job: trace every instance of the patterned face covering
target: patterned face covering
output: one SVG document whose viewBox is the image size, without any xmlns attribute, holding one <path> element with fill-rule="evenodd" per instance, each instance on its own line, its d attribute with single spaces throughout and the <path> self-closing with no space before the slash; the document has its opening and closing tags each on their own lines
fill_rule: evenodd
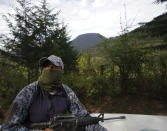
<svg viewBox="0 0 167 131">
<path fill-rule="evenodd" d="M 63 74 L 62 70 L 56 70 L 48 69 L 44 69 L 43 68 L 42 73 L 39 78 L 38 81 L 41 88 L 49 92 L 51 92 L 55 90 L 57 90 L 62 87 L 62 78 Z"/>
</svg>

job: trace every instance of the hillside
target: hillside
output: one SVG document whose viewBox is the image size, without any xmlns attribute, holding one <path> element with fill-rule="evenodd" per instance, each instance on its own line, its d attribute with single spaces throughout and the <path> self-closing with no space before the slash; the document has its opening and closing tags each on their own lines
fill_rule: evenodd
<svg viewBox="0 0 167 131">
<path fill-rule="evenodd" d="M 72 39 L 72 44 L 77 50 L 81 51 L 88 48 L 92 47 L 99 43 L 103 41 L 104 36 L 103 36 L 98 33 L 85 33 L 87 34 L 83 34 L 78 36 L 73 40 Z"/>
<path fill-rule="evenodd" d="M 143 39 L 145 35 L 146 37 L 146 35 L 149 36 L 163 40 L 166 42 L 167 40 L 167 12 L 165 13 L 162 14 L 162 15 L 155 17 L 152 21 L 145 23 L 142 24 L 142 26 L 132 31 L 131 33 L 139 33 L 139 32 L 143 34 Z"/>
</svg>

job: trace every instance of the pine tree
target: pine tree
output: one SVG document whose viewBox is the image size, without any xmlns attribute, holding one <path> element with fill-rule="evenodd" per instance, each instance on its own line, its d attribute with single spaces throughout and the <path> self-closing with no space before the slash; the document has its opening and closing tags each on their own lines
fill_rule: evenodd
<svg viewBox="0 0 167 131">
<path fill-rule="evenodd" d="M 52 54 L 59 56 L 63 59 L 67 71 L 68 70 L 73 69 L 75 65 L 76 55 L 77 53 L 73 49 L 69 40 L 66 29 L 66 25 L 65 25 L 61 22 L 59 22 L 58 16 L 60 12 L 60 11 L 55 12 L 57 13 L 53 13 L 52 14 L 53 10 L 49 9 L 47 5 L 46 0 L 42 0 L 41 5 L 36 6 L 31 4 L 29 1 L 25 0 L 17 0 L 17 1 L 20 6 L 15 9 L 16 13 L 13 17 L 14 21 L 15 19 L 15 24 L 9 20 L 13 16 L 10 14 L 5 17 L 11 32 L 11 33 L 10 37 L 6 35 L 6 39 L 3 41 L 5 50 L 0 52 L 6 56 L 10 56 L 11 60 L 15 61 L 22 65 L 26 67 L 28 71 L 28 82 L 31 81 L 30 78 L 38 76 L 37 75 L 38 60 L 45 55 L 46 57 Z M 32 74 L 35 74 L 35 76 L 32 76 Z"/>
</svg>

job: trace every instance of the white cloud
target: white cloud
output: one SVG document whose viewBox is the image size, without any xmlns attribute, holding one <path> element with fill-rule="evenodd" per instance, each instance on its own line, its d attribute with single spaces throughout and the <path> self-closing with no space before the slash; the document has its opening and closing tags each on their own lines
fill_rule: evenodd
<svg viewBox="0 0 167 131">
<path fill-rule="evenodd" d="M 64 21 L 64 23 L 68 24 L 69 35 L 73 38 L 80 34 L 94 32 L 99 33 L 107 37 L 112 36 L 117 36 L 120 31 L 120 15 L 121 17 L 123 22 L 125 22 L 124 20 L 125 16 L 125 12 L 124 3 L 126 6 L 126 13 L 128 24 L 134 24 L 133 28 L 135 28 L 138 22 L 146 22 L 150 21 L 155 17 L 161 14 L 165 11 L 165 6 L 166 5 L 162 4 L 157 5 L 153 4 L 154 0 L 140 0 L 136 1 L 132 0 L 48 0 L 49 6 L 52 8 L 56 8 L 56 11 L 61 10 L 60 16 L 59 18 Z M 3 0 L 3 5 L 1 5 L 1 0 L 0 3 L 0 12 L 2 12 L 1 8 L 4 4 L 7 8 L 7 6 L 9 6 L 7 2 L 12 1 L 13 0 Z M 34 2 L 39 1 L 37 0 L 30 0 Z"/>
<path fill-rule="evenodd" d="M 11 6 L 12 5 L 14 1 L 12 0 L 1 0 L 0 3 L 1 7 L 2 5 L 7 6 Z"/>
</svg>

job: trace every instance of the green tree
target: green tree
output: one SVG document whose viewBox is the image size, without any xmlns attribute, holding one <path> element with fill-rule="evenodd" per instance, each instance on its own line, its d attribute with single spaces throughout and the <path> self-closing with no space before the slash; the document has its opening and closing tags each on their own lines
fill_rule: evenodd
<svg viewBox="0 0 167 131">
<path fill-rule="evenodd" d="M 1 74 L 0 77 L 0 105 L 5 109 L 7 109 L 18 92 L 19 91 L 25 86 L 26 82 L 25 72 L 25 68 L 22 67 L 17 64 L 18 63 L 11 62 L 6 59 L 0 58 L 0 70 Z"/>
<path fill-rule="evenodd" d="M 65 25 L 58 20 L 59 10 L 57 13 L 53 13 L 52 14 L 53 10 L 49 9 L 47 5 L 46 0 L 43 0 L 40 5 L 36 6 L 37 5 L 32 5 L 29 1 L 25 0 L 17 0 L 17 1 L 20 6 L 15 9 L 16 13 L 17 14 L 14 14 L 13 18 L 15 22 L 10 21 L 12 14 L 5 16 L 7 22 L 11 32 L 10 38 L 8 34 L 3 41 L 4 46 L 4 50 L 2 52 L 1 50 L 1 55 L 7 56 L 8 57 L 13 61 L 15 61 L 24 66 L 27 67 L 28 75 L 28 82 L 37 77 L 38 69 L 38 62 L 37 62 L 40 58 L 44 56 L 48 56 L 52 54 L 62 57 L 63 60 L 66 67 L 65 69 L 67 70 L 74 69 L 75 65 L 76 55 L 78 54 L 74 50 L 68 37 L 66 29 L 66 25 Z"/>
<path fill-rule="evenodd" d="M 86 92 L 86 97 L 90 99 L 92 99 L 88 102 L 97 103 L 101 103 L 104 98 L 104 97 L 109 91 L 109 89 L 107 89 L 111 86 L 108 86 L 109 82 L 108 83 L 107 75 L 104 74 L 105 70 L 101 69 L 102 65 L 104 65 L 104 61 L 103 57 L 96 55 L 98 51 L 97 52 L 95 48 L 94 50 L 88 50 L 82 53 L 78 59 L 78 68 L 80 77 L 77 78 L 81 79 L 79 81 L 79 85 L 83 92 Z"/>
<path fill-rule="evenodd" d="M 116 72 L 119 72 L 118 78 L 119 78 L 120 87 L 123 93 L 127 94 L 131 87 L 130 86 L 132 82 L 131 80 L 141 75 L 142 69 L 142 65 L 146 59 L 145 54 L 146 56 L 145 51 L 141 50 L 143 49 L 138 48 L 136 43 L 133 43 L 134 41 L 126 36 L 126 34 L 124 34 L 119 37 L 120 38 L 111 39 L 104 41 L 103 45 L 103 49 L 105 53 L 104 55 L 105 55 L 106 60 L 108 63 L 108 65 L 113 65 L 110 67 L 115 68 L 117 68 L 117 70 L 113 69 L 115 73 Z"/>
</svg>

